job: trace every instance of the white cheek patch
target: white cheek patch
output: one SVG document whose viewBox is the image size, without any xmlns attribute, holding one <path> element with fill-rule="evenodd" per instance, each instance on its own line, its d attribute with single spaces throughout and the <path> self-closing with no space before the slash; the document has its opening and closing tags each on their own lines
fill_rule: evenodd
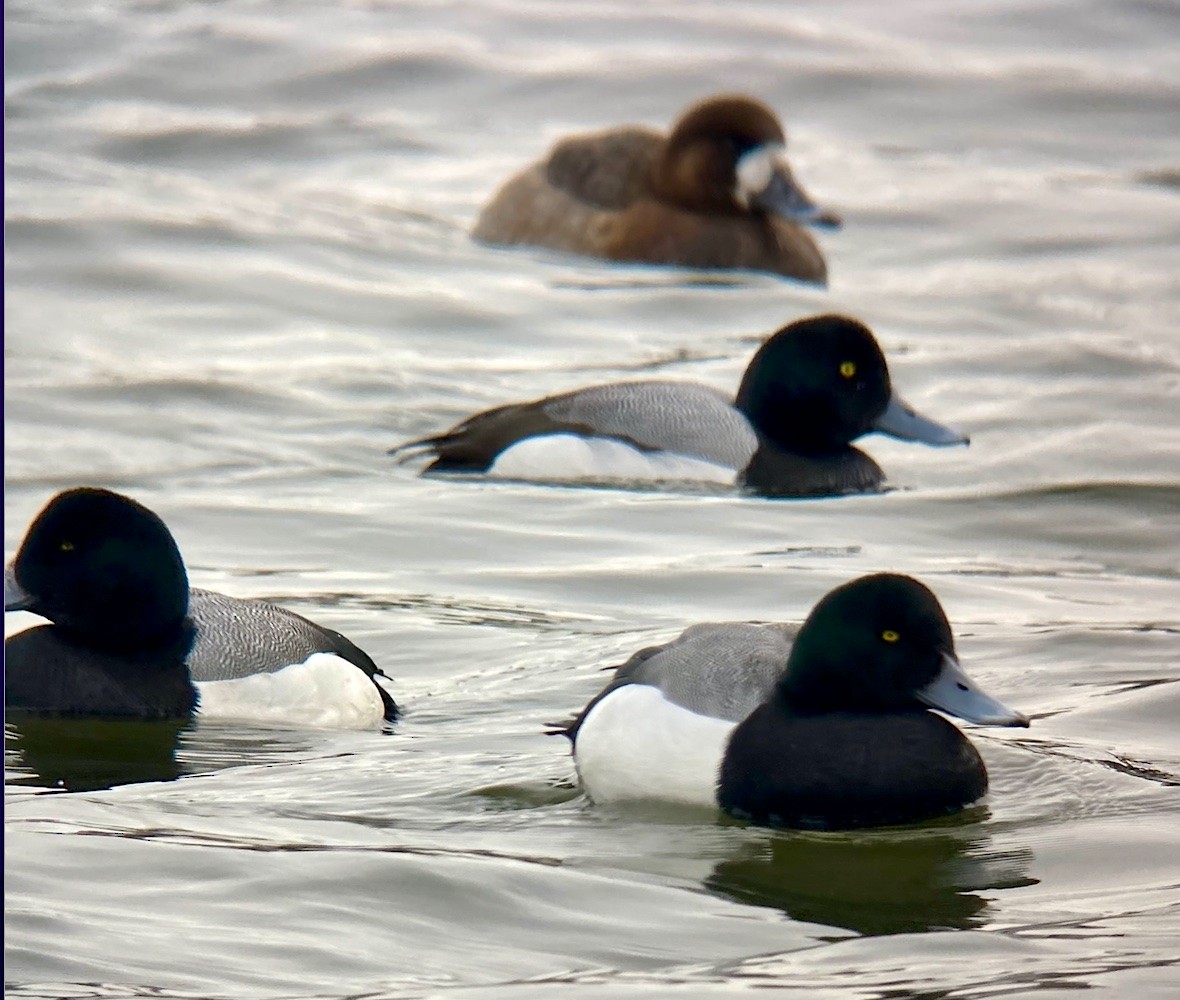
<svg viewBox="0 0 1180 1000">
<path fill-rule="evenodd" d="M 738 160 L 736 171 L 737 181 L 734 194 L 735 198 L 740 205 L 747 207 L 752 199 L 766 190 L 775 175 L 786 170 L 785 145 L 781 143 L 769 143 L 750 150 Z"/>
<path fill-rule="evenodd" d="M 334 654 L 316 653 L 303 662 L 269 673 L 255 674 L 244 678 L 196 683 L 199 698 L 198 715 L 202 719 L 261 723 L 269 725 L 348 729 L 364 729 L 377 727 L 384 718 L 384 706 L 374 683 L 361 669 Z"/>
</svg>

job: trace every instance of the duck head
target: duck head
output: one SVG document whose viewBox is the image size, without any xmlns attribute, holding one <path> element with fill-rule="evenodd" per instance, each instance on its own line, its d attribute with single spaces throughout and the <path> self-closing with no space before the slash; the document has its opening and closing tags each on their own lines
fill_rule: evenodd
<svg viewBox="0 0 1180 1000">
<path fill-rule="evenodd" d="M 902 439 L 935 445 L 968 444 L 969 438 L 922 415 L 894 393 L 886 360 L 871 331 L 864 324 L 845 316 L 830 314 L 803 319 L 790 324 L 769 337 L 748 364 L 734 404 L 763 436 L 779 447 L 797 454 L 822 455 L 838 451 L 867 432 L 878 431 Z"/>
<path fill-rule="evenodd" d="M 988 695 L 970 680 L 957 661 L 952 633 L 944 611 L 934 594 L 921 582 L 904 575 L 883 573 L 859 578 L 833 590 L 818 603 L 800 629 L 778 690 L 791 710 L 803 714 L 842 712 L 877 714 L 936 709 L 977 724 L 1027 727 L 1030 720 Z"/>
<path fill-rule="evenodd" d="M 840 218 L 817 207 L 794 179 L 786 158 L 786 135 L 777 117 L 767 106 L 747 96 L 713 96 L 689 108 L 675 124 L 654 165 L 652 188 L 660 199 L 690 211 L 726 215 L 772 215 L 794 222 L 838 229 Z"/>
<path fill-rule="evenodd" d="M 187 615 L 189 587 L 182 557 L 169 530 L 156 514 L 127 497 L 104 489 L 85 487 L 58 493 L 36 517 L 5 574 L 5 611 L 28 610 L 51 620 L 65 636 L 76 636 L 93 646 L 111 650 L 124 650 L 151 645 L 157 638 L 172 633 Z"/>
</svg>

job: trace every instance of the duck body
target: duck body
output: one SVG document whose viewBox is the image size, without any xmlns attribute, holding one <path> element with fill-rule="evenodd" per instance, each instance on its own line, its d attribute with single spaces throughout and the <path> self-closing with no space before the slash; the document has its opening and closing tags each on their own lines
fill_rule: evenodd
<svg viewBox="0 0 1180 1000">
<path fill-rule="evenodd" d="M 879 490 L 885 477 L 878 464 L 850 442 L 873 430 L 938 445 L 966 442 L 966 438 L 916 413 L 893 393 L 885 360 L 870 331 L 855 320 L 829 314 L 794 322 L 770 337 L 750 361 L 735 399 L 702 384 L 661 380 L 609 383 L 482 411 L 441 434 L 410 441 L 391 450 L 409 459 L 426 453 L 432 460 L 425 471 L 481 474 L 539 481 L 690 480 L 737 484 L 763 496 L 822 496 Z"/>
<path fill-rule="evenodd" d="M 669 644 L 639 650 L 617 670 L 611 682 L 564 732 L 573 740 L 577 770 L 583 787 L 595 802 L 622 802 L 654 798 L 683 805 L 716 808 L 717 771 L 734 728 L 770 694 L 783 668 L 796 629 L 788 625 L 759 625 L 744 623 L 705 623 L 692 626 Z"/>
<path fill-rule="evenodd" d="M 43 714 L 179 718 L 199 712 L 203 717 L 295 725 L 358 726 L 396 718 L 399 709 L 376 678 L 385 677 L 370 657 L 343 636 L 276 605 L 189 588 L 183 562 L 170 533 L 157 516 L 129 498 L 103 490 L 84 488 L 60 493 L 36 519 L 5 578 L 5 610 L 29 610 L 53 622 L 20 631 L 5 640 L 6 708 Z"/>
<path fill-rule="evenodd" d="M 428 471 L 486 473 L 503 476 L 529 470 L 525 463 L 540 439 L 557 436 L 614 441 L 646 456 L 665 453 L 705 462 L 721 469 L 730 481 L 749 461 L 758 447 L 758 436 L 748 421 L 721 392 L 704 385 L 672 381 L 648 380 L 593 386 L 525 403 L 513 404 L 480 413 L 433 441 L 436 454 Z M 543 469 L 533 475 L 545 476 Z"/>
<path fill-rule="evenodd" d="M 502 186 L 482 212 L 472 232 L 475 239 L 491 244 L 535 246 L 622 262 L 762 271 L 818 283 L 827 282 L 827 266 L 819 247 L 800 223 L 839 226 L 837 218 L 816 208 L 793 179 L 785 159 L 785 134 L 772 110 L 750 97 L 721 95 L 688 108 L 669 134 L 631 126 L 571 137 L 559 142 L 545 159 L 525 168 Z"/>
<path fill-rule="evenodd" d="M 571 739 L 576 769 L 585 792 L 596 804 L 651 800 L 717 809 L 758 823 L 803 828 L 840 829 L 914 822 L 954 812 L 983 797 L 989 787 L 985 766 L 969 739 L 931 707 L 990 725 L 1028 725 L 1027 719 L 990 698 L 969 681 L 955 660 L 948 627 L 932 594 L 916 581 L 892 573 L 855 580 L 825 597 L 802 627 L 715 622 L 693 627 L 668 644 L 641 650 L 617 671 L 612 681 L 563 732 Z"/>
</svg>

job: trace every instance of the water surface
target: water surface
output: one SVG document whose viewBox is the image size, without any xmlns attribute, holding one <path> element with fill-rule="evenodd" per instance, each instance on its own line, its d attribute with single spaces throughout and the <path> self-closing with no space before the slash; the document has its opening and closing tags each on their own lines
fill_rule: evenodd
<svg viewBox="0 0 1180 1000">
<path fill-rule="evenodd" d="M 353 637 L 393 676 L 407 716 L 390 732 L 348 733 L 51 721 L 9 726 L 6 759 L 6 993 L 18 997 L 615 997 L 716 996 L 775 986 L 808 997 L 1171 996 L 1180 971 L 1180 738 L 1180 558 L 1180 167 L 1175 8 L 1155 3 L 681 3 L 108 2 L 6 5 L 5 555 L 55 490 L 90 483 L 127 491 L 166 518 L 198 586 L 277 601 Z M 917 574 L 942 597 L 967 667 L 987 690 L 1035 718 L 1029 731 L 970 730 L 992 774 L 988 802 L 948 821 L 858 834 L 776 833 L 688 811 L 594 809 L 578 794 L 564 741 L 543 735 L 543 724 L 581 707 L 605 682 L 601 669 L 700 620 L 799 620 L 827 589 L 879 569 Z M 821 309 L 848 311 L 877 330 L 900 390 L 926 413 L 973 435 L 970 449 L 934 450 L 872 437 L 864 442 L 897 488 L 884 496 L 774 503 L 722 492 L 636 491 L 418 479 L 383 451 L 486 406 L 622 376 L 689 378 L 732 390 L 760 336 Z M 624 122 L 665 125 L 688 101 L 719 90 L 749 90 L 783 113 L 795 170 L 814 196 L 846 217 L 844 232 L 820 235 L 832 276 L 827 290 L 755 275 L 696 275 L 478 247 L 465 236 L 480 206 L 506 175 L 566 132 Z"/>
</svg>

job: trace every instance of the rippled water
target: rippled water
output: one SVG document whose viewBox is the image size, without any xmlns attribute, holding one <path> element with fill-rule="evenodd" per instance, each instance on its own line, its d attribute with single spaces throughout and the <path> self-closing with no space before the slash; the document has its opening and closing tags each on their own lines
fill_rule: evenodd
<svg viewBox="0 0 1180 1000">
<path fill-rule="evenodd" d="M 6 5 L 6 556 L 52 492 L 81 482 L 123 489 L 158 511 L 174 529 L 196 585 L 277 601 L 351 635 L 393 676 L 407 716 L 391 732 L 343 733 L 46 721 L 6 730 L 6 993 L 11 996 L 326 997 L 708 996 L 778 986 L 808 997 L 1170 996 L 1180 976 L 1180 666 L 1180 168 L 1176 7 L 1166 3 L 599 3 L 23 2 Z M 852 834 L 776 833 L 689 812 L 592 809 L 577 793 L 564 742 L 543 736 L 543 724 L 582 706 L 605 680 L 600 670 L 700 619 L 799 620 L 824 591 L 853 576 L 885 568 L 919 575 L 943 598 L 966 665 L 990 692 L 1035 717 L 1028 732 L 971 731 L 993 777 L 989 802 L 947 822 Z M 797 316 L 832 308 L 861 317 L 879 333 L 899 388 L 929 415 L 972 433 L 971 448 L 946 452 L 869 438 L 897 491 L 842 500 L 770 502 L 737 496 L 421 480 L 384 457 L 386 447 L 498 402 L 634 374 L 691 378 L 732 389 L 758 338 Z M 784 114 L 796 171 L 815 197 L 844 214 L 845 231 L 821 236 L 832 276 L 827 291 L 758 276 L 700 276 L 482 248 L 465 237 L 479 207 L 503 177 L 566 132 L 618 122 L 666 123 L 690 100 L 718 90 L 750 90 Z"/>
</svg>

